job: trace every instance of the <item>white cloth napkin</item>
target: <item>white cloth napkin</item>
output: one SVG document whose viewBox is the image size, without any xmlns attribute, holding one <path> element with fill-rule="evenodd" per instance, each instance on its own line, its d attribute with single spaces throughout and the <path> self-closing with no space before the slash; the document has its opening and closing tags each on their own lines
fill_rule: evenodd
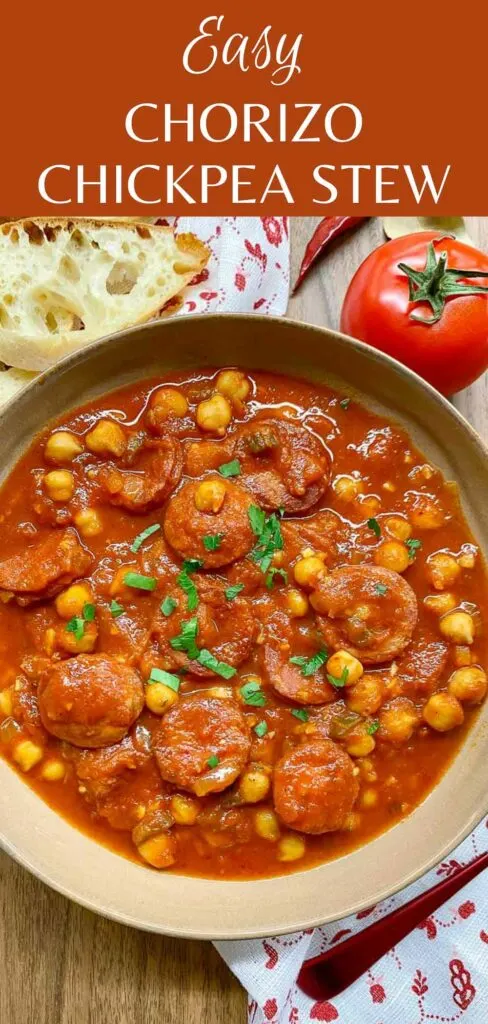
<svg viewBox="0 0 488 1024">
<path fill-rule="evenodd" d="M 480 875 L 380 961 L 345 992 L 332 1001 L 314 1002 L 297 989 L 295 982 L 304 959 L 316 955 L 349 934 L 363 928 L 426 889 L 488 849 L 488 818 L 446 861 L 405 891 L 358 915 L 308 932 L 260 940 L 215 943 L 217 949 L 249 994 L 249 1024 L 299 1024 L 336 1021 L 340 1024 L 431 1024 L 488 1024 L 488 887 L 485 874 Z M 177 232 L 193 231 L 210 244 L 213 254 L 207 269 L 187 292 L 182 312 L 244 311 L 283 314 L 287 307 L 289 287 L 289 249 L 287 220 L 282 218 L 185 218 L 176 219 Z"/>
</svg>

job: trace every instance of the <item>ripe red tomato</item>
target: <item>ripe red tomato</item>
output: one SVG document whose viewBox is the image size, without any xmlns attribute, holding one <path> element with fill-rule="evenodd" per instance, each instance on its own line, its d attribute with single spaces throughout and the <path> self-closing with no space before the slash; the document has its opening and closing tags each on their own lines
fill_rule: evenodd
<svg viewBox="0 0 488 1024">
<path fill-rule="evenodd" d="M 440 237 L 436 232 L 423 232 L 402 237 L 388 242 L 371 253 L 358 269 L 348 288 L 341 315 L 341 330 L 389 354 L 414 370 L 444 394 L 449 395 L 469 385 L 488 368 L 488 257 L 474 248 L 451 237 Z M 484 277 L 463 277 L 462 270 L 480 272 Z M 465 291 L 466 287 L 487 289 L 483 293 L 473 294 Z M 413 281 L 410 286 L 406 267 L 413 269 Z M 420 298 L 425 294 L 431 295 L 432 304 Z M 459 286 L 463 294 L 454 294 Z M 443 252 L 447 257 L 444 265 Z M 459 274 L 452 273 L 457 267 Z"/>
</svg>

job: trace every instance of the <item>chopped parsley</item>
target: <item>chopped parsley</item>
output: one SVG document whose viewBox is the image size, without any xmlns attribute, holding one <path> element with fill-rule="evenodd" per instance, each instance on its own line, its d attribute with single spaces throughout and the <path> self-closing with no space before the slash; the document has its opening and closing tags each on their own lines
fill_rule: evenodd
<svg viewBox="0 0 488 1024">
<path fill-rule="evenodd" d="M 65 628 L 67 632 L 72 633 L 76 640 L 81 640 L 84 635 L 84 629 L 85 623 L 83 618 L 79 616 L 73 616 L 67 623 Z"/>
<path fill-rule="evenodd" d="M 195 572 L 202 568 L 204 564 L 203 560 L 198 558 L 190 558 L 184 560 L 182 566 L 182 571 L 189 573 Z"/>
<path fill-rule="evenodd" d="M 414 562 L 416 555 L 417 551 L 422 547 L 422 540 L 411 538 L 406 541 L 406 545 L 408 549 L 409 555 L 409 560 Z"/>
<path fill-rule="evenodd" d="M 156 532 L 160 530 L 161 526 L 158 522 L 149 526 L 136 536 L 129 550 L 133 553 L 137 553 L 139 549 L 146 539 Z"/>
<path fill-rule="evenodd" d="M 379 720 L 374 720 L 368 725 L 367 730 L 367 734 L 369 735 L 373 735 L 376 733 L 380 726 L 380 724 Z"/>
<path fill-rule="evenodd" d="M 199 651 L 196 642 L 196 637 L 198 633 L 198 622 L 196 616 L 186 622 L 182 623 L 180 634 L 170 640 L 170 644 L 173 649 L 179 651 L 186 653 L 189 658 L 193 660 L 198 657 Z"/>
<path fill-rule="evenodd" d="M 165 617 L 169 617 L 178 606 L 178 601 L 171 597 L 172 596 L 167 596 L 160 605 L 160 609 L 162 613 Z"/>
<path fill-rule="evenodd" d="M 367 524 L 368 528 L 374 532 L 375 536 L 379 538 L 381 535 L 381 528 L 379 523 L 376 518 L 371 518 L 367 520 Z"/>
<path fill-rule="evenodd" d="M 304 708 L 297 708 L 299 709 L 294 709 L 290 712 L 294 717 L 303 722 L 307 722 L 309 719 L 309 712 Z"/>
<path fill-rule="evenodd" d="M 199 602 L 198 590 L 194 582 L 191 578 L 190 573 L 195 570 L 185 568 L 185 562 L 182 570 L 178 575 L 176 580 L 177 584 L 184 592 L 187 598 L 187 609 L 190 613 L 197 609 Z"/>
<path fill-rule="evenodd" d="M 284 544 L 281 529 L 280 519 L 274 512 L 267 517 L 265 512 L 257 506 L 251 505 L 248 511 L 249 520 L 253 531 L 257 539 L 257 543 L 251 552 L 250 557 L 261 569 L 264 574 L 268 572 L 275 552 L 283 549 Z"/>
<path fill-rule="evenodd" d="M 178 693 L 181 681 L 179 677 L 174 674 L 167 672 L 156 667 L 152 667 L 148 682 L 149 684 L 154 683 L 161 683 L 167 686 L 174 691 Z"/>
<path fill-rule="evenodd" d="M 327 674 L 327 679 L 332 686 L 336 688 L 344 688 L 348 680 L 349 675 L 349 671 L 347 667 L 345 667 L 340 677 L 336 677 L 328 673 Z"/>
<path fill-rule="evenodd" d="M 221 546 L 224 535 L 221 532 L 216 534 L 205 535 L 203 538 L 203 544 L 206 550 L 210 552 L 218 550 Z"/>
<path fill-rule="evenodd" d="M 92 603 L 85 603 L 83 608 L 82 615 L 84 621 L 89 622 L 94 621 L 96 613 L 96 606 Z"/>
<path fill-rule="evenodd" d="M 345 397 L 347 398 L 342 399 L 339 404 L 344 410 L 347 410 L 350 404 L 351 400 L 352 399 Z"/>
<path fill-rule="evenodd" d="M 221 464 L 218 469 L 218 472 L 225 478 L 234 477 L 239 476 L 241 472 L 241 468 L 240 463 L 238 459 L 235 459 L 227 463 Z"/>
<path fill-rule="evenodd" d="M 268 726 L 265 720 L 260 720 L 254 727 L 254 731 L 256 735 L 260 738 L 264 737 L 268 731 Z"/>
<path fill-rule="evenodd" d="M 379 596 L 383 596 L 387 594 L 389 587 L 384 584 L 379 583 L 375 584 L 375 591 Z"/>
<path fill-rule="evenodd" d="M 274 581 L 275 576 L 279 576 L 285 584 L 288 582 L 288 574 L 286 570 L 279 568 L 271 567 L 267 573 L 265 582 L 268 590 L 273 589 Z"/>
<path fill-rule="evenodd" d="M 157 580 L 156 578 L 134 572 L 128 572 L 124 578 L 124 584 L 132 588 L 147 591 L 154 591 L 157 585 Z"/>
<path fill-rule="evenodd" d="M 233 601 L 244 588 L 244 584 L 235 584 L 225 589 L 225 596 L 228 601 Z"/>
<path fill-rule="evenodd" d="M 117 601 L 113 600 L 109 607 L 110 612 L 113 618 L 117 618 L 123 614 L 125 610 L 123 606 L 118 603 Z"/>
<path fill-rule="evenodd" d="M 225 679 L 230 679 L 235 675 L 237 670 L 232 666 L 224 662 L 219 661 L 211 652 L 205 649 L 201 649 L 196 660 L 204 667 Z"/>
<path fill-rule="evenodd" d="M 219 764 L 219 758 L 215 755 L 211 755 L 207 760 L 207 766 L 211 769 L 216 768 Z"/>
<path fill-rule="evenodd" d="M 262 690 L 259 682 L 255 681 L 249 681 L 240 688 L 240 693 L 246 705 L 258 707 L 262 707 L 266 705 L 266 696 Z"/>
<path fill-rule="evenodd" d="M 309 658 L 305 656 L 294 656 L 289 659 L 291 663 L 300 667 L 302 676 L 308 677 L 312 675 L 321 668 L 324 663 L 328 660 L 328 651 L 325 649 L 321 649 Z"/>
</svg>

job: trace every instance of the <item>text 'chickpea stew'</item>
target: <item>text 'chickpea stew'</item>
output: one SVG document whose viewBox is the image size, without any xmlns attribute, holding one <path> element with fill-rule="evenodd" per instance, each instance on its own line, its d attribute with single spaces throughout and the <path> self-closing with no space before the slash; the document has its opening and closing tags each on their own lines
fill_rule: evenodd
<svg viewBox="0 0 488 1024">
<path fill-rule="evenodd" d="M 414 448 L 404 432 L 329 388 L 266 373 L 229 369 L 143 382 L 99 399 L 69 415 L 36 439 L 3 485 L 0 527 L 0 751 L 50 805 L 84 831 L 116 851 L 155 868 L 219 878 L 256 878 L 311 866 L 354 848 L 404 817 L 425 797 L 447 767 L 487 690 L 485 622 L 488 595 L 482 559 L 461 514 L 455 487 Z"/>
</svg>

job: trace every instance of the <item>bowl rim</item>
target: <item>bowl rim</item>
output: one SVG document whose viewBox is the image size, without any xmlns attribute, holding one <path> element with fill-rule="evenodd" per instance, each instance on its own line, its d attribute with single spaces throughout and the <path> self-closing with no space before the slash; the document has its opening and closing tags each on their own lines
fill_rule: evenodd
<svg viewBox="0 0 488 1024">
<path fill-rule="evenodd" d="M 221 320 L 253 322 L 259 321 L 268 326 L 275 324 L 313 331 L 342 342 L 351 350 L 365 353 L 370 361 L 389 365 L 399 377 L 410 379 L 436 403 L 445 409 L 451 419 L 455 421 L 488 464 L 488 445 L 469 422 L 449 400 L 415 372 L 384 352 L 332 328 L 293 317 L 244 312 L 218 312 L 193 314 L 146 322 L 103 337 L 68 355 L 41 373 L 12 397 L 0 411 L 0 427 L 6 415 L 22 399 L 34 399 L 36 394 L 51 378 L 59 376 L 65 370 L 90 361 L 98 352 L 125 337 L 183 322 L 203 322 L 211 327 L 212 321 Z M 72 889 L 58 880 L 10 840 L 0 821 L 0 848 L 51 888 L 87 909 L 116 922 L 150 932 L 178 937 L 221 941 L 281 935 L 345 918 L 371 906 L 372 898 L 367 895 L 347 906 L 345 910 L 326 915 L 322 912 L 303 921 L 270 924 L 243 931 L 235 928 L 210 931 L 206 928 L 168 927 L 163 923 L 154 923 L 103 905 L 83 895 L 83 891 Z M 416 881 L 448 855 L 476 826 L 488 812 L 488 790 L 482 810 L 475 814 L 444 844 L 394 885 L 376 888 L 373 901 L 379 902 L 397 893 Z M 329 861 L 289 875 L 237 881 L 252 893 L 252 888 L 281 879 L 296 879 L 326 868 Z M 225 889 L 236 884 L 235 880 L 226 881 L 177 874 L 166 877 L 183 880 L 188 878 Z M 374 838 L 353 851 L 335 858 L 331 863 L 338 863 L 371 846 Z M 64 821 L 67 827 L 79 832 L 75 825 L 50 808 L 51 812 Z M 108 395 L 122 385 L 100 389 L 100 396 Z M 107 849 L 95 839 L 80 833 L 98 848 Z M 27 786 L 36 800 L 49 807 L 44 800 Z M 151 378 L 141 369 L 140 381 Z M 295 374 L 300 377 L 299 364 Z M 437 790 L 438 782 L 430 792 Z M 20 785 L 27 785 L 21 778 Z M 148 872 L 143 865 L 141 871 Z"/>
</svg>

